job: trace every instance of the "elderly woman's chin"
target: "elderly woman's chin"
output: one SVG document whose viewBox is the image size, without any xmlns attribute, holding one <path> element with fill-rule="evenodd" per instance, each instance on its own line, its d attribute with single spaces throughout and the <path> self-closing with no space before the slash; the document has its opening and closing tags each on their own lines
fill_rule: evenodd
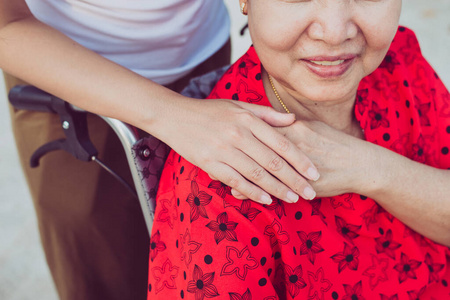
<svg viewBox="0 0 450 300">
<path fill-rule="evenodd" d="M 301 75 L 290 79 L 286 84 L 291 95 L 298 100 L 308 100 L 314 102 L 319 102 L 338 103 L 350 101 L 355 97 L 359 84 L 365 74 L 360 72 L 348 70 L 348 74 L 344 74 L 327 80 L 318 80 L 314 75 L 310 76 Z"/>
</svg>

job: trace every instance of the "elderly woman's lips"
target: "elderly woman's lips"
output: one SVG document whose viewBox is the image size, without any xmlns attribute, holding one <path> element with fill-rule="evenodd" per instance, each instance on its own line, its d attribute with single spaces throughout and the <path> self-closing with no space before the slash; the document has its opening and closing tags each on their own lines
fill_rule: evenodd
<svg viewBox="0 0 450 300">
<path fill-rule="evenodd" d="M 320 57 L 307 59 L 303 59 L 300 61 L 304 62 L 308 69 L 312 72 L 318 76 L 325 78 L 339 77 L 346 73 L 353 63 L 355 59 L 356 55 L 350 55 L 346 56 L 329 58 Z"/>
</svg>

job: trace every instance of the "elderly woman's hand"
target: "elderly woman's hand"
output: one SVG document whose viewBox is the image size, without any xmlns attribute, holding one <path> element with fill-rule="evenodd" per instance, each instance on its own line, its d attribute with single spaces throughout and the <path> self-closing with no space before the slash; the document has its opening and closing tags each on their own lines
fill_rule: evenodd
<svg viewBox="0 0 450 300">
<path fill-rule="evenodd" d="M 374 149 L 373 145 L 351 135 L 344 133 L 318 121 L 297 121 L 293 124 L 286 127 L 278 128 L 278 131 L 299 147 L 311 160 L 318 169 L 321 175 L 320 179 L 316 182 L 310 182 L 316 192 L 318 197 L 334 196 L 345 193 L 357 193 L 361 194 L 373 187 L 369 186 L 375 178 L 375 162 L 373 153 Z M 371 175 L 370 181 L 368 175 Z"/>
<path fill-rule="evenodd" d="M 357 193 L 373 199 L 387 211 L 418 232 L 444 245 L 450 246 L 449 222 L 450 206 L 448 199 L 450 191 L 450 171 L 435 168 L 413 161 L 394 152 L 337 130 L 321 122 L 297 121 L 289 126 L 277 129 L 295 144 L 311 159 L 322 175 L 317 182 L 310 182 L 319 197 L 333 196 L 345 193 Z"/>
</svg>

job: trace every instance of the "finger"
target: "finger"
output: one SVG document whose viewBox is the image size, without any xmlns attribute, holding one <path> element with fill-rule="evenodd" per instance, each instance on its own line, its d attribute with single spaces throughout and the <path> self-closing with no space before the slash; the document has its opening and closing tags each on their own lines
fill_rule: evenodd
<svg viewBox="0 0 450 300">
<path fill-rule="evenodd" d="M 207 173 L 217 174 L 216 178 L 225 184 L 232 188 L 232 190 L 239 191 L 240 197 L 239 199 L 249 199 L 259 203 L 268 205 L 272 203 L 270 195 L 254 184 L 245 179 L 242 175 L 231 167 L 223 163 L 217 163 L 212 169 L 214 170 Z"/>
<path fill-rule="evenodd" d="M 234 189 L 231 189 L 231 193 L 236 199 L 243 200 L 247 199 L 247 197 L 246 197 L 238 191 Z"/>
<path fill-rule="evenodd" d="M 290 166 L 291 166 L 300 174 L 309 180 L 316 181 L 320 178 L 320 174 L 315 166 L 305 153 L 286 137 L 284 136 L 276 130 L 265 124 L 262 126 L 256 126 L 251 129 L 257 139 L 263 143 L 269 148 L 273 150 L 279 156 L 284 159 L 279 162 L 282 166 L 278 166 L 279 171 L 277 171 L 276 163 L 280 160 L 274 154 L 265 160 L 269 159 L 269 171 L 278 172 L 276 173 L 283 177 L 279 178 L 284 182 L 284 178 L 287 176 L 292 176 L 291 170 Z M 284 168 L 283 162 L 287 162 L 290 164 Z M 262 166 L 266 166 L 267 163 Z"/>
<path fill-rule="evenodd" d="M 250 170 L 239 169 L 242 175 L 256 184 L 260 187 L 278 198 L 286 201 L 292 203 L 297 201 L 299 195 L 308 200 L 313 199 L 316 195 L 314 190 L 304 177 L 299 174 L 296 170 L 285 161 L 281 157 L 258 140 L 254 139 L 247 142 L 241 150 L 256 162 L 247 163 Z M 300 150 L 297 155 L 301 155 L 303 161 L 310 161 Z M 244 162 L 239 165 L 243 166 Z"/>
<path fill-rule="evenodd" d="M 252 136 L 246 139 L 246 146 L 241 145 L 246 151 L 246 153 L 243 152 L 231 155 L 227 155 L 223 158 L 223 162 L 227 164 L 238 172 L 244 177 L 268 193 L 276 197 L 289 203 L 293 203 L 298 201 L 300 195 L 306 199 L 311 199 L 315 196 L 315 192 L 306 180 L 295 172 L 290 166 L 266 146 Z M 286 167 L 291 170 L 285 180 L 298 190 L 296 192 L 265 169 L 278 168 L 282 160 Z M 279 158 L 273 164 L 267 163 L 267 167 L 262 165 L 261 162 L 264 162 L 265 153 Z M 293 177 L 297 176 L 296 180 L 288 177 Z M 235 188 L 240 192 L 244 194 L 239 188 Z"/>
<path fill-rule="evenodd" d="M 208 174 L 209 177 L 213 180 L 219 180 L 211 174 Z"/>
<path fill-rule="evenodd" d="M 241 102 L 236 102 L 236 104 L 247 110 L 251 112 L 256 116 L 270 125 L 275 127 L 279 127 L 288 126 L 295 122 L 295 115 L 291 113 L 292 114 L 282 113 L 277 111 L 270 107 L 247 103 Z"/>
</svg>

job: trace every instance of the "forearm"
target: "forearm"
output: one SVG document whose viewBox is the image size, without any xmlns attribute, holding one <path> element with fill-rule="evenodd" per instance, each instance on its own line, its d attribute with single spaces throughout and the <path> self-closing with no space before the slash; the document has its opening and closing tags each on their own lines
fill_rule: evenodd
<svg viewBox="0 0 450 300">
<path fill-rule="evenodd" d="M 178 105 L 187 99 L 128 70 L 83 47 L 59 32 L 43 24 L 30 16 L 8 24 L 0 30 L 0 66 L 3 70 L 55 95 L 77 106 L 89 111 L 106 116 L 116 118 L 148 131 L 156 131 L 157 121 L 167 119 L 165 115 L 170 113 L 170 108 Z"/>
<path fill-rule="evenodd" d="M 266 203 L 271 200 L 267 192 L 274 194 L 279 198 L 292 202 L 298 199 L 297 194 L 307 197 L 306 192 L 310 190 L 310 186 L 300 174 L 305 174 L 314 167 L 306 157 L 298 155 L 300 150 L 269 126 L 286 126 L 294 121 L 294 116 L 279 113 L 266 107 L 228 100 L 205 101 L 188 98 L 171 91 L 112 62 L 78 44 L 59 32 L 33 18 L 30 13 L 27 17 L 14 18 L 13 21 L 5 21 L 5 16 L 17 14 L 12 12 L 8 13 L 3 10 L 11 4 L 5 0 L 0 0 L 0 68 L 83 109 L 105 116 L 113 117 L 142 129 L 163 141 L 191 162 L 208 172 L 212 176 L 232 187 L 251 199 Z"/>
<path fill-rule="evenodd" d="M 411 228 L 429 238 L 450 247 L 450 171 L 435 168 L 415 162 L 386 149 L 374 145 L 372 158 L 375 168 L 367 171 L 366 183 L 360 193 L 375 200 L 389 212 Z"/>
</svg>

